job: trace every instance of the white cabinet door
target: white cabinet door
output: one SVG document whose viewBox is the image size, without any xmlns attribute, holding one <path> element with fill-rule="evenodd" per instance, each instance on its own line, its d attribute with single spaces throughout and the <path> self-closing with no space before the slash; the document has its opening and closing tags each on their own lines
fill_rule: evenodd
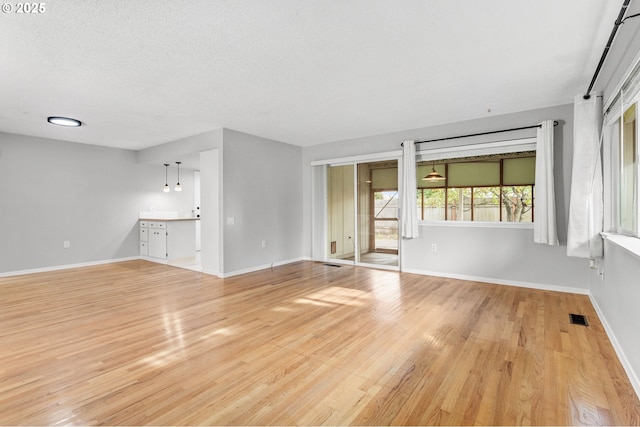
<svg viewBox="0 0 640 427">
<path fill-rule="evenodd" d="M 149 232 L 149 228 L 144 227 L 140 226 L 140 241 L 143 242 L 147 242 L 148 240 Z"/>
<path fill-rule="evenodd" d="M 166 236 L 167 232 L 166 229 L 149 229 L 148 255 L 151 257 L 163 259 L 167 259 L 167 246 L 166 244 L 167 240 Z"/>
</svg>

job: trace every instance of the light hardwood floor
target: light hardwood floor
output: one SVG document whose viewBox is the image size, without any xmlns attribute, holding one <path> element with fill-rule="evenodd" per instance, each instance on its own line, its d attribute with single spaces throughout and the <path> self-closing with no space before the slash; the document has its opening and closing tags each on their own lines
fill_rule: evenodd
<svg viewBox="0 0 640 427">
<path fill-rule="evenodd" d="M 640 404 L 587 297 L 567 294 L 345 266 L 338 268 L 307 261 L 222 280 L 196 272 L 143 261 L 129 262 L 5 278 L 0 279 L 0 424 L 57 425 L 62 424 L 153 425 L 218 424 L 443 425 L 639 425 Z M 568 313 L 586 314 L 590 327 L 569 325 Z"/>
</svg>

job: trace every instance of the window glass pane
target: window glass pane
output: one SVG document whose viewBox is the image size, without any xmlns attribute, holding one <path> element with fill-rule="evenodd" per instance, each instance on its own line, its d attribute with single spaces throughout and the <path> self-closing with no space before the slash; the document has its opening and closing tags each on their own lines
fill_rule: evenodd
<svg viewBox="0 0 640 427">
<path fill-rule="evenodd" d="M 371 169 L 372 188 L 377 190 L 384 189 L 388 190 L 398 188 L 398 171 L 397 167 L 392 168 Z"/>
<path fill-rule="evenodd" d="M 424 220 L 476 221 L 489 222 L 511 221 L 512 222 L 533 221 L 533 190 L 535 182 L 535 151 L 522 151 L 447 159 L 432 161 L 422 161 L 417 164 L 417 179 L 418 195 L 416 202 L 418 217 Z M 432 182 L 421 180 L 434 170 L 447 180 Z M 505 194 L 504 200 L 500 199 Z"/>
<path fill-rule="evenodd" d="M 475 186 L 500 185 L 500 166 L 499 161 L 487 161 L 485 162 L 475 162 L 453 163 L 449 164 L 448 171 L 447 184 L 451 186 Z"/>
<path fill-rule="evenodd" d="M 635 104 L 625 112 L 623 119 L 622 134 L 620 148 L 620 219 L 619 229 L 635 232 L 637 230 L 636 217 L 636 209 L 637 203 L 636 198 L 637 190 L 636 186 L 637 178 L 636 173 L 637 169 L 636 160 L 636 107 Z"/>
<path fill-rule="evenodd" d="M 533 222 L 533 191 L 532 186 L 503 186 L 503 199 L 502 208 L 503 222 Z"/>
<path fill-rule="evenodd" d="M 531 184 L 535 183 L 535 157 L 528 157 L 524 158 L 503 159 L 503 185 L 516 185 Z"/>
<path fill-rule="evenodd" d="M 481 187 L 473 189 L 473 200 L 474 210 L 473 221 L 500 222 L 500 187 Z"/>
<path fill-rule="evenodd" d="M 397 219 L 398 215 L 398 191 L 376 191 L 374 194 L 374 219 L 389 218 Z"/>
<path fill-rule="evenodd" d="M 447 201 L 448 219 L 454 221 L 471 221 L 471 188 L 448 188 Z"/>
<path fill-rule="evenodd" d="M 424 218 L 426 220 L 445 220 L 445 189 L 424 189 L 423 192 Z"/>
<path fill-rule="evenodd" d="M 348 236 L 354 236 L 355 228 L 355 223 L 354 214 L 355 210 L 354 189 L 354 165 L 345 165 L 343 166 L 332 166 L 328 168 L 327 178 L 328 228 L 328 246 L 330 249 L 329 257 L 336 259 L 347 259 L 354 255 L 353 241 L 348 238 Z"/>
</svg>

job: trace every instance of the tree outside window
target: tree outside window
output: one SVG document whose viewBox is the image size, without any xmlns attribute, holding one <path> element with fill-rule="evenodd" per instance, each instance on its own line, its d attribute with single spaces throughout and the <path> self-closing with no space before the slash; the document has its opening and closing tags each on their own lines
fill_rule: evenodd
<svg viewBox="0 0 640 427">
<path fill-rule="evenodd" d="M 418 218 L 427 221 L 470 221 L 493 222 L 533 222 L 535 171 L 535 152 L 523 152 L 488 156 L 478 156 L 471 159 L 458 159 L 446 161 L 418 164 L 418 193 L 417 198 Z M 430 171 L 434 167 L 440 174 L 447 175 L 447 180 L 433 183 L 423 181 L 421 178 L 425 171 Z"/>
</svg>

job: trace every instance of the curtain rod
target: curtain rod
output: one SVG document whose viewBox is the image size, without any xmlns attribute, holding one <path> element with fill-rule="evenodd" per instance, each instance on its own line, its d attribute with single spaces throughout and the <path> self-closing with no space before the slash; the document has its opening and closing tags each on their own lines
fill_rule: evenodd
<svg viewBox="0 0 640 427">
<path fill-rule="evenodd" d="M 614 39 L 618 29 L 620 25 L 622 25 L 626 19 L 638 16 L 637 14 L 627 17 L 629 18 L 622 19 L 631 0 L 624 0 L 624 1 L 608 40 L 589 86 L 586 93 L 583 97 L 584 100 L 590 99 L 590 94 L 600 72 Z"/>
<path fill-rule="evenodd" d="M 415 144 L 419 144 L 424 143 L 440 141 L 456 139 L 470 137 L 485 135 L 513 131 L 528 129 L 539 128 L 542 126 L 540 125 L 533 125 L 529 126 L 498 130 L 472 134 L 441 138 L 422 141 L 415 141 Z M 558 121 L 554 121 L 554 126 L 558 126 Z M 401 142 L 401 146 L 405 145 Z"/>
</svg>

